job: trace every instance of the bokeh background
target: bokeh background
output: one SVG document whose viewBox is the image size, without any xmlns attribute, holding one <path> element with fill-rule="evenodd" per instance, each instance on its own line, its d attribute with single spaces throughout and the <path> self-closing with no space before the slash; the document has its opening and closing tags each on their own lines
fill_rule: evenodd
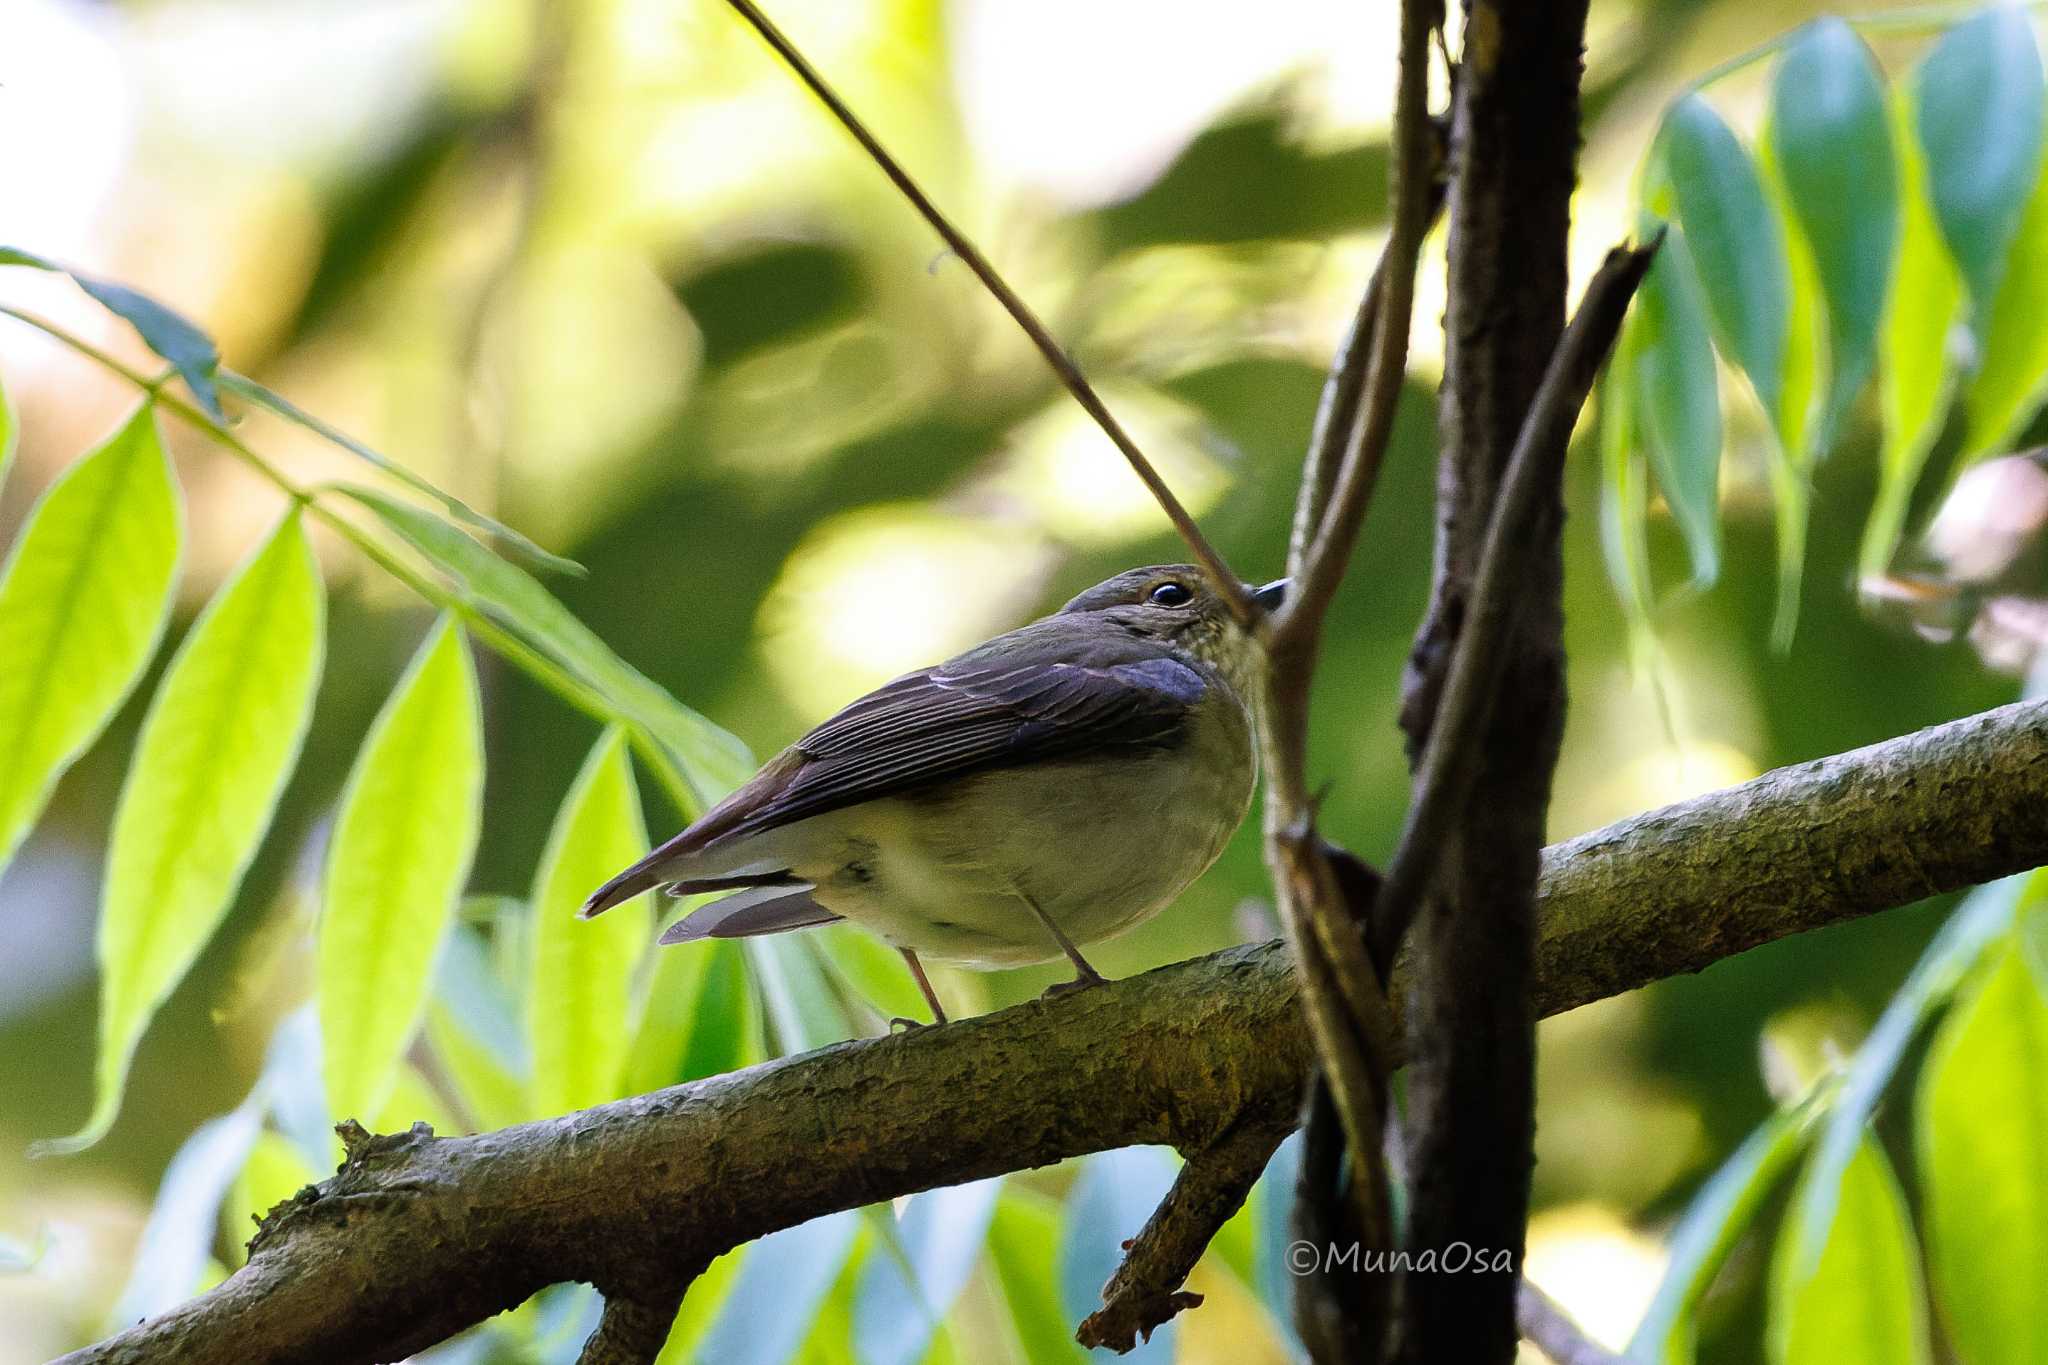
<svg viewBox="0 0 2048 1365">
<path fill-rule="evenodd" d="M 232 364 L 590 569 L 555 590 L 631 662 L 766 754 L 866 687 L 1032 617 L 1123 566 L 1181 557 L 1160 515 L 1002 314 L 748 30 L 715 0 L 8 1 L 0 20 L 0 238 L 146 289 L 204 324 Z M 1253 577 L 1276 571 L 1322 370 L 1382 241 L 1394 6 L 1383 2 L 781 0 L 774 14 L 1070 345 L 1231 560 Z M 29 1164 L 26 1143 L 76 1127 L 91 1100 L 95 882 L 142 696 L 70 776 L 0 889 L 0 1234 L 48 1246 L 34 1273 L 0 1275 L 0 1362 L 36 1360 L 98 1334 L 167 1161 L 195 1126 L 245 1095 L 275 1020 L 306 992 L 306 890 L 331 805 L 363 731 L 427 624 L 419 604 L 341 544 L 320 545 L 333 596 L 329 662 L 304 763 L 230 921 L 148 1034 L 115 1132 L 88 1155 Z M 1560 838 L 1680 796 L 2010 700 L 2013 681 L 1860 613 L 1849 580 L 1874 481 L 1870 411 L 1819 471 L 1804 610 L 1789 653 L 1768 645 L 1774 584 L 1761 422 L 1733 407 L 1724 477 L 1730 572 L 1712 593 L 1667 597 L 1657 614 L 1670 719 L 1630 664 L 1627 632 L 1599 559 L 1592 443 L 1574 454 L 1567 537 L 1571 715 L 1551 822 Z M 1787 942 L 1543 1025 L 1533 1275 L 1601 1336 L 1622 1340 L 1660 1273 L 1659 1231 L 1699 1180 L 1772 1105 L 1764 1066 L 1854 1044 L 1946 908 L 1937 902 Z M 1332 622 L 1314 736 L 1329 829 L 1370 858 L 1388 851 L 1408 789 L 1394 718 L 1401 661 L 1427 592 L 1443 263 L 1437 241 L 1424 264 L 1411 379 L 1379 499 Z M 1683 82 L 1817 11 L 1750 0 L 1595 0 L 1575 260 L 1581 277 L 1631 222 L 1630 185 L 1662 105 Z M 490 770 L 475 890 L 519 895 L 595 727 L 514 672 L 484 661 Z M 133 394 L 31 330 L 0 320 L 0 371 L 21 413 L 21 457 L 0 495 L 0 538 L 63 465 L 118 423 Z M 1178 907 L 1095 955 L 1116 976 L 1275 932 L 1251 829 Z M 183 621 L 276 518 L 276 494 L 171 424 L 190 513 Z M 1224 1303 L 1185 1320 L 1181 1359 L 1282 1359 L 1282 1341 L 1257 1306 Z M 5 270 L 0 294 L 140 361 L 135 339 L 57 277 Z M 1702 1358 L 1755 1359 L 1761 1246 L 1737 1263 Z M 305 479 L 343 473 L 342 458 L 281 423 L 249 417 L 244 437 Z M 1056 974 L 941 977 L 967 1009 L 1027 998 Z M 1716 106 L 1753 128 L 1762 70 L 1716 85 Z M 1665 582 L 1684 578 L 1677 539 L 1660 516 L 1651 534 Z M 650 790 L 652 824 L 677 823 Z"/>
</svg>

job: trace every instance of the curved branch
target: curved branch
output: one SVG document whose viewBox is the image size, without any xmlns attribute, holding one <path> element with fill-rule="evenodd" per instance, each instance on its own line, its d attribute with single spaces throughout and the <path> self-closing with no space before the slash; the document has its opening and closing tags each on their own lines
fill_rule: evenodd
<svg viewBox="0 0 2048 1365">
<path fill-rule="evenodd" d="M 358 1142 L 340 1173 L 272 1212 L 244 1267 L 207 1294 L 67 1360 L 219 1362 L 391 1360 L 512 1306 L 550 1282 L 585 1279 L 609 1294 L 644 1298 L 649 1275 L 664 1268 L 679 1285 L 711 1254 L 824 1213 L 1136 1142 L 1208 1147 L 1236 1128 L 1293 1116 L 1310 1058 L 1292 973 L 1279 943 L 1239 947 L 1090 990 L 904 1035 L 853 1042 L 557 1118 L 470 1137 L 435 1139 L 422 1132 Z M 2023 703 L 1805 765 L 1628 820 L 1545 851 L 1536 1004 L 1547 1015 L 1710 964 L 1767 941 L 2048 863 L 2048 703 Z"/>
</svg>

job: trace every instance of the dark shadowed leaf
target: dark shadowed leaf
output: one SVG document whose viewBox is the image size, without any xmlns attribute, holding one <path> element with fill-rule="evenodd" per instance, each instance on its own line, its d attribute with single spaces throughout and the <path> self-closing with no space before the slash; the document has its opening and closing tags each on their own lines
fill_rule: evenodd
<svg viewBox="0 0 2048 1365">
<path fill-rule="evenodd" d="M 2006 269 L 2006 255 L 2039 172 L 2043 130 L 2043 76 L 2028 17 L 2021 8 L 1995 4 L 1950 29 L 1933 47 L 1913 78 L 1917 128 L 1926 156 L 1936 217 L 1967 284 L 1972 301 L 1972 325 L 1982 340 L 1987 334 L 1993 302 Z"/>
<path fill-rule="evenodd" d="M 178 493 L 147 402 L 106 443 L 71 466 L 34 506 L 0 576 L 0 752 L 9 756 L 0 766 L 0 870 L 7 863 L 47 801 L 53 785 L 110 719 L 153 655 L 169 609 L 182 536 Z"/>
<path fill-rule="evenodd" d="M 1696 585 L 1711 585 L 1719 573 L 1720 529 L 1717 500 L 1722 436 L 1717 378 L 1704 295 L 1684 231 L 1673 224 L 1640 290 L 1630 317 L 1634 391 L 1631 399 L 1635 424 L 1657 482 L 1687 544 Z"/>
<path fill-rule="evenodd" d="M 2048 1361 L 2048 1318 L 2040 1310 L 2041 1285 L 2048 1282 L 2048 1081 L 2048 963 L 2038 951 L 2043 912 L 2036 908 L 1967 999 L 1956 1006 L 1938 1032 L 1920 1081 L 1917 1127 L 1932 1274 L 1942 1318 L 1964 1361 Z"/>
<path fill-rule="evenodd" d="M 1826 308 L 1830 374 L 1817 445 L 1823 449 L 1835 439 L 1844 412 L 1870 374 L 1899 231 L 1899 209 L 1884 84 L 1869 49 L 1846 23 L 1830 16 L 1808 25 L 1787 49 L 1773 76 L 1767 136 L 1791 211 L 1812 254 Z"/>
<path fill-rule="evenodd" d="M 175 368 L 203 408 L 217 420 L 225 420 L 216 389 L 220 356 L 212 339 L 182 315 L 134 289 L 72 269 L 35 254 L 15 248 L 0 246 L 0 265 L 20 265 L 66 274 L 88 295 L 133 326 L 149 348 Z"/>
</svg>

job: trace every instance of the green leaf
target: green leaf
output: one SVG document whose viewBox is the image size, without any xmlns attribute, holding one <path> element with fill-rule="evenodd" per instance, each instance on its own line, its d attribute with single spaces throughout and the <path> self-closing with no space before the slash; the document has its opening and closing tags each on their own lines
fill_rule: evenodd
<svg viewBox="0 0 2048 1365">
<path fill-rule="evenodd" d="M 1657 1292 L 1630 1340 L 1625 1358 L 1640 1365 L 1689 1365 L 1694 1358 L 1696 1309 L 1735 1247 L 1787 1172 L 1805 1151 L 1818 1118 L 1825 1113 L 1834 1091 L 1831 1086 L 1771 1114 L 1699 1190 L 1669 1238 L 1669 1261 Z"/>
<path fill-rule="evenodd" d="M 1051 1199 L 1012 1182 L 1000 1196 L 987 1238 L 998 1283 L 1009 1310 L 1005 1316 L 1018 1337 L 1015 1357 L 1039 1365 L 1070 1365 L 1093 1358 L 1073 1341 L 1072 1330 L 1079 1320 L 1068 1321 L 1055 1274 L 1062 1224 L 1060 1207 Z"/>
<path fill-rule="evenodd" d="M 232 370 L 223 370 L 219 376 L 222 387 L 333 443 L 440 505 L 455 520 L 504 542 L 513 555 L 537 569 L 581 577 L 588 571 L 578 562 L 549 552 L 512 527 L 476 511 L 414 471 L 296 405 L 269 388 Z"/>
<path fill-rule="evenodd" d="M 168 1310 L 198 1293 L 217 1232 L 221 1209 L 260 1132 L 263 1110 L 261 1086 L 233 1111 L 205 1121 L 182 1144 L 165 1171 L 138 1246 L 130 1276 L 109 1319 L 110 1327 L 122 1327 Z"/>
<path fill-rule="evenodd" d="M 638 1031 L 627 1064 L 627 1092 L 637 1094 L 736 1069 L 748 1062 L 755 1052 L 749 1041 L 755 1036 L 752 995 L 748 989 L 741 944 L 734 940 L 707 940 L 658 950 Z"/>
<path fill-rule="evenodd" d="M 1701 279 L 1713 283 L 1704 293 L 1716 335 L 1724 350 L 1747 375 L 1766 413 L 1776 415 L 1783 392 L 1790 290 L 1783 231 L 1750 154 L 1711 106 L 1699 94 L 1688 94 L 1667 111 L 1659 136 L 1658 153 L 1664 159 L 1677 212 Z"/>
<path fill-rule="evenodd" d="M 470 537 L 422 509 L 365 488 L 339 485 L 336 490 L 363 505 L 452 579 L 481 608 L 610 702 L 617 718 L 639 726 L 687 779 L 695 809 L 701 811 L 752 776 L 754 764 L 744 745 L 628 665 L 530 575 L 494 555 Z"/>
<path fill-rule="evenodd" d="M 594 920 L 579 920 L 577 912 L 592 889 L 647 852 L 648 843 L 623 732 L 611 728 L 597 741 L 565 799 L 542 855 L 533 895 L 530 984 L 526 1017 L 533 1067 L 532 1102 L 537 1115 L 561 1114 L 620 1097 L 632 1030 L 632 990 L 635 971 L 652 941 L 652 916 L 646 898 L 638 898 Z"/>
<path fill-rule="evenodd" d="M 426 640 L 374 723 L 345 787 L 329 850 L 317 947 L 317 979 L 325 1084 L 331 1115 L 368 1120 L 380 1111 L 393 1089 L 399 1064 L 423 1013 L 438 954 L 466 879 L 477 838 L 483 762 L 477 689 L 465 636 L 444 618 Z"/>
<path fill-rule="evenodd" d="M 1864 576 L 1880 575 L 1888 568 L 1902 535 L 1914 488 L 1944 424 L 1955 379 L 1949 342 L 1963 299 L 1962 278 L 1943 244 L 1934 211 L 1924 155 L 1912 125 L 1913 103 L 1902 93 L 1892 101 L 1902 216 L 1895 283 L 1879 334 L 1882 431 L 1879 489 L 1864 532 L 1859 564 Z"/>
<path fill-rule="evenodd" d="M 140 676 L 157 646 L 171 599 L 183 528 L 176 486 L 153 421 L 153 408 L 146 402 L 110 440 L 65 471 L 34 508 L 0 578 L 0 753 L 0 871 L 7 863 L 45 804 L 57 779 L 102 730 Z"/>
<path fill-rule="evenodd" d="M 1607 374 L 1600 379 L 1599 442 L 1602 463 L 1600 525 L 1604 561 L 1628 621 L 1632 640 L 1644 640 L 1650 635 L 1653 598 L 1647 540 L 1648 468 L 1640 445 L 1634 403 L 1639 329 L 1630 318 L 1620 333 Z"/>
<path fill-rule="evenodd" d="M 1920 1084 L 1918 1136 L 1926 1197 L 1926 1222 L 1938 1302 L 1961 1359 L 1980 1362 L 2048 1360 L 2048 1318 L 2040 1312 L 2040 1287 L 2048 1281 L 2048 979 L 2017 936 L 2000 954 L 1972 995 L 1946 1018 L 1930 1051 Z"/>
<path fill-rule="evenodd" d="M 692 1365 L 702 1359 L 698 1348 L 709 1329 L 717 1320 L 736 1280 L 746 1254 L 743 1246 L 718 1257 L 692 1282 L 672 1325 L 667 1339 L 656 1360 L 656 1365 Z"/>
<path fill-rule="evenodd" d="M 1793 1244 L 1818 1250 L 1836 1213 L 1832 1203 L 1846 1168 L 1865 1137 L 1869 1119 L 1905 1053 L 1925 1022 L 1950 998 L 1990 946 L 2006 934 L 2021 903 L 2034 904 L 2048 896 L 2048 872 L 2034 872 L 1978 887 L 1958 906 L 1884 1010 L 1848 1067 L 1841 1093 L 1832 1108 L 1808 1170 L 1787 1217 L 1801 1225 Z"/>
<path fill-rule="evenodd" d="M 1829 1365 L 1846 1360 L 1864 1365 L 1913 1365 L 1930 1359 L 1918 1256 L 1899 1183 L 1876 1143 L 1866 1134 L 1841 1172 L 1827 1200 L 1835 1212 L 1815 1237 L 1796 1219 L 1786 1219 L 1772 1258 L 1768 1346 L 1773 1365 Z M 1825 1176 L 1811 1167 L 1802 1180 L 1802 1188 Z"/>
<path fill-rule="evenodd" d="M 697 1358 L 726 1365 L 782 1365 L 796 1357 L 796 1348 L 806 1340 L 825 1300 L 854 1251 L 859 1224 L 857 1213 L 845 1210 L 770 1234 L 749 1246 L 719 1316 L 702 1343 Z"/>
<path fill-rule="evenodd" d="M 116 1117 L 134 1049 L 157 1009 L 183 977 L 223 919 L 264 834 L 301 746 L 317 691 L 323 647 L 324 597 L 317 565 L 295 509 L 202 612 L 170 663 L 144 721 L 114 816 L 98 939 L 101 980 L 100 1042 L 93 1114 L 79 1133 L 44 1149 L 75 1152 L 100 1140 Z"/>
<path fill-rule="evenodd" d="M 1720 546 L 1718 484 L 1722 437 L 1716 369 L 1709 334 L 1706 301 L 1683 228 L 1672 224 L 1635 300 L 1632 407 L 1651 469 L 1689 549 L 1696 586 L 1708 586 L 1718 577 Z"/>
<path fill-rule="evenodd" d="M 1969 383 L 1964 399 L 1968 417 L 1961 459 L 1966 464 L 2008 450 L 2048 395 L 2048 175 L 2038 178 L 2026 204 L 2006 258 L 2006 266 L 1984 330 L 1981 360 Z"/>
<path fill-rule="evenodd" d="M 480 1130 L 497 1129 L 532 1116 L 529 1104 L 531 1069 L 515 1003 L 490 966 L 488 951 L 475 930 L 459 922 L 443 952 L 427 1017 L 427 1035 L 436 1059 L 464 1110 Z"/>
<path fill-rule="evenodd" d="M 862 1365 L 918 1365 L 980 1260 L 1003 1181 L 996 1177 L 929 1191 L 912 1197 L 900 1220 L 900 1235 L 914 1279 L 892 1256 L 871 1255 L 859 1279 L 853 1314 L 856 1349 Z"/>
<path fill-rule="evenodd" d="M 800 934 L 777 934 L 744 939 L 743 943 L 751 976 L 759 992 L 778 1056 L 810 1051 L 844 1040 L 860 1031 L 827 971 L 823 955 Z"/>
<path fill-rule="evenodd" d="M 0 487 L 4 487 L 5 479 L 18 445 L 19 430 L 17 414 L 7 394 L 4 384 L 0 384 Z"/>
<path fill-rule="evenodd" d="M 2029 19 L 2018 7 L 1994 5 L 1948 30 L 1924 59 L 1914 79 L 1917 125 L 1925 153 L 1937 218 L 1973 300 L 1972 326 L 1984 338 L 2009 248 L 2040 169 L 2043 128 L 2043 77 Z"/>
<path fill-rule="evenodd" d="M 216 386 L 220 355 L 212 339 L 185 317 L 155 300 L 127 286 L 95 277 L 18 248 L 0 246 L 0 265 L 20 265 L 67 275 L 88 295 L 133 326 L 150 349 L 176 369 L 203 409 L 217 420 L 225 422 Z"/>
<path fill-rule="evenodd" d="M 1829 16 L 1807 25 L 1787 49 L 1773 76 L 1767 138 L 1792 214 L 1811 251 L 1827 312 L 1830 374 L 1818 437 L 1821 449 L 1833 442 L 1844 413 L 1870 374 L 1899 231 L 1899 208 L 1883 79 L 1867 46 L 1843 20 Z"/>
<path fill-rule="evenodd" d="M 1102 1306 L 1101 1290 L 1122 1261 L 1122 1244 L 1135 1237 L 1166 1195 L 1175 1177 L 1175 1164 L 1163 1148 L 1131 1147 L 1092 1154 L 1081 1161 L 1081 1174 L 1068 1200 L 1066 1225 L 1061 1242 L 1057 1275 L 1064 1322 L 1076 1324 Z M 1121 1359 L 1142 1365 L 1173 1361 L 1178 1324 L 1170 1320 Z"/>
</svg>

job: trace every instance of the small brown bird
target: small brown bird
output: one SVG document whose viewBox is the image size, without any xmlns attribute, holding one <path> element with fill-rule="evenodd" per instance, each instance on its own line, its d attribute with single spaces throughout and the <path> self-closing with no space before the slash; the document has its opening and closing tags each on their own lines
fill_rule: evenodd
<svg viewBox="0 0 2048 1365">
<path fill-rule="evenodd" d="M 855 701 L 777 756 L 714 809 L 593 893 L 582 912 L 587 918 L 658 885 L 675 895 L 734 892 L 671 925 L 660 942 L 746 937 L 851 919 L 901 950 L 937 1020 L 945 1017 L 918 955 L 989 969 L 1068 957 L 1078 974 L 1069 987 L 1102 981 L 1078 947 L 1129 929 L 1167 905 L 1216 859 L 1248 809 L 1257 771 L 1250 702 L 1256 694 L 1261 651 L 1192 565 L 1162 565 L 1126 571 L 1070 600 L 1060 611 L 938 665 L 908 674 Z M 1279 604 L 1285 580 L 1247 591 L 1263 610 Z"/>
</svg>

